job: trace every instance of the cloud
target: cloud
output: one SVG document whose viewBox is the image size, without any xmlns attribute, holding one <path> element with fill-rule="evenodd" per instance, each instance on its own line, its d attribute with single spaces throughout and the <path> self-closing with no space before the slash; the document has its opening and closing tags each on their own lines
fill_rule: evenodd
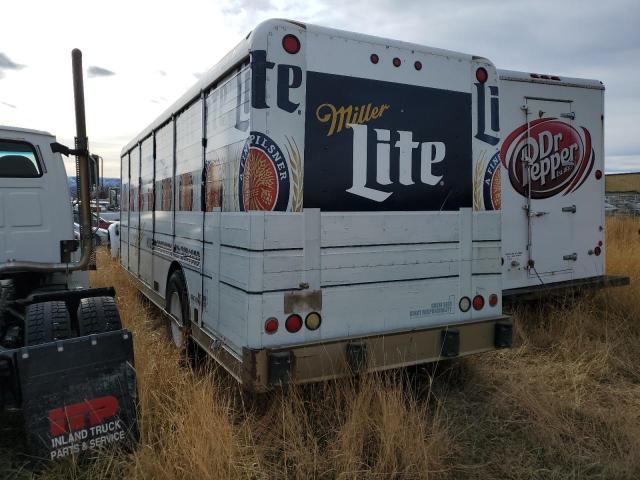
<svg viewBox="0 0 640 480">
<path fill-rule="evenodd" d="M 87 71 L 88 77 L 106 77 L 115 75 L 115 72 L 98 66 L 89 66 Z"/>
<path fill-rule="evenodd" d="M 0 51 L 0 79 L 4 78 L 6 75 L 3 70 L 20 70 L 26 67 L 25 65 L 17 64 L 12 60 L 4 53 Z"/>
<path fill-rule="evenodd" d="M 18 108 L 15 105 L 2 101 L 1 100 L 0 104 L 4 105 L 10 108 L 14 109 Z"/>
<path fill-rule="evenodd" d="M 25 67 L 25 65 L 18 64 L 13 61 L 5 54 L 1 52 L 0 53 L 0 70 L 19 70 Z"/>
<path fill-rule="evenodd" d="M 157 70 L 157 73 L 161 76 L 166 76 L 167 74 L 167 72 L 163 70 Z"/>
<path fill-rule="evenodd" d="M 231 0 L 226 6 L 222 8 L 222 13 L 226 15 L 237 15 L 243 13 L 253 13 L 276 10 L 276 8 L 270 0 Z"/>
</svg>

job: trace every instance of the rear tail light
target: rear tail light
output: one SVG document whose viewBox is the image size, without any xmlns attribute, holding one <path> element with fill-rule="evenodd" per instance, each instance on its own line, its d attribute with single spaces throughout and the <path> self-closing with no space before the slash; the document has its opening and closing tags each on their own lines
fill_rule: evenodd
<svg viewBox="0 0 640 480">
<path fill-rule="evenodd" d="M 418 71 L 422 69 L 422 63 L 419 61 L 415 61 L 414 66 L 417 71 L 418 69 Z"/>
<path fill-rule="evenodd" d="M 486 82 L 488 78 L 488 74 L 486 69 L 482 67 L 481 67 L 476 70 L 476 77 L 477 81 L 481 83 L 485 83 Z"/>
<path fill-rule="evenodd" d="M 285 326 L 286 330 L 291 333 L 296 333 L 301 329 L 302 325 L 302 319 L 300 315 L 296 314 L 292 314 L 286 319 Z"/>
<path fill-rule="evenodd" d="M 401 64 L 401 60 L 397 57 L 396 56 L 393 60 L 393 64 L 395 67 L 399 67 Z"/>
<path fill-rule="evenodd" d="M 475 310 L 481 310 L 484 306 L 485 302 L 484 298 L 480 295 L 476 295 L 473 299 L 472 305 Z"/>
<path fill-rule="evenodd" d="M 594 173 L 596 179 L 599 180 L 602 178 L 602 171 L 598 169 L 598 170 L 595 171 L 595 175 Z"/>
<path fill-rule="evenodd" d="M 300 48 L 300 43 L 299 39 L 295 36 L 291 34 L 288 34 L 283 37 L 282 41 L 282 45 L 285 51 L 290 54 L 295 54 L 299 52 Z"/>
<path fill-rule="evenodd" d="M 321 315 L 316 312 L 312 312 L 307 315 L 305 319 L 305 323 L 306 327 L 310 330 L 316 330 L 320 327 L 321 323 Z"/>
<path fill-rule="evenodd" d="M 489 297 L 489 304 L 491 307 L 495 307 L 498 303 L 498 296 L 495 294 L 491 294 Z"/>
<path fill-rule="evenodd" d="M 266 319 L 264 328 L 266 333 L 268 334 L 272 334 L 276 332 L 278 328 L 278 320 L 274 317 L 273 317 Z"/>
<path fill-rule="evenodd" d="M 465 296 L 460 299 L 459 303 L 459 307 L 462 312 L 467 312 L 471 307 L 471 300 L 467 297 Z"/>
<path fill-rule="evenodd" d="M 601 248 L 600 246 L 596 246 L 594 249 L 594 252 L 596 256 L 599 256 L 601 253 Z"/>
<path fill-rule="evenodd" d="M 372 54 L 371 53 L 370 60 L 373 64 L 377 64 L 379 61 L 379 57 L 376 53 Z"/>
</svg>

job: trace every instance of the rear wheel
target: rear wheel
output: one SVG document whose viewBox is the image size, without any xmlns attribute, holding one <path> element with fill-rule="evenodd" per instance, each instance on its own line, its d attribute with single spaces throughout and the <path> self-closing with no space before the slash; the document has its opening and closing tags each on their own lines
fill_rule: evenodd
<svg viewBox="0 0 640 480">
<path fill-rule="evenodd" d="M 167 287 L 167 310 L 173 318 L 169 320 L 168 333 L 173 343 L 178 349 L 182 350 L 186 349 L 188 337 L 189 307 L 186 285 L 183 273 L 178 270 L 173 273 L 169 279 Z"/>
<path fill-rule="evenodd" d="M 79 336 L 120 330 L 122 327 L 120 316 L 114 298 L 105 296 L 103 297 L 97 297 L 83 298 L 80 302 L 77 312 L 78 324 Z"/>
<path fill-rule="evenodd" d="M 72 337 L 71 323 L 69 314 L 65 301 L 51 301 L 49 302 L 35 303 L 28 306 L 25 313 L 25 343 L 27 346 L 36 345 L 53 341 L 66 339 Z"/>
</svg>

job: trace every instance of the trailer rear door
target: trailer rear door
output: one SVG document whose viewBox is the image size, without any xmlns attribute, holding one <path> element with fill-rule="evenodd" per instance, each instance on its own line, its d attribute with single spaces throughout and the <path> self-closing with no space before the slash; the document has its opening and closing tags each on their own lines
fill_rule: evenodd
<svg viewBox="0 0 640 480">
<path fill-rule="evenodd" d="M 575 206 L 564 200 L 565 196 L 556 194 L 559 187 L 567 183 L 567 173 L 574 172 L 577 153 L 577 146 L 573 141 L 571 124 L 573 120 L 572 102 L 568 100 L 554 100 L 525 97 L 526 108 L 524 111 L 527 128 L 528 159 L 533 160 L 526 164 L 527 176 L 532 186 L 531 190 L 528 223 L 530 243 L 530 259 L 535 270 L 530 271 L 530 275 L 539 275 L 570 271 L 575 261 L 575 252 L 570 251 L 573 244 L 573 221 Z M 564 128 L 563 124 L 568 125 L 569 129 Z"/>
</svg>

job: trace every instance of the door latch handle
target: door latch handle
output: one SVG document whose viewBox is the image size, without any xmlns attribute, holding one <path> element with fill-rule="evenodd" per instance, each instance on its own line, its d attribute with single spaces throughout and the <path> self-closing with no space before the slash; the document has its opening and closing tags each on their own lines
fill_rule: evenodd
<svg viewBox="0 0 640 480">
<path fill-rule="evenodd" d="M 567 118 L 572 120 L 575 119 L 575 113 L 573 112 L 568 112 L 566 113 L 561 113 L 560 116 L 564 118 Z"/>
<path fill-rule="evenodd" d="M 572 261 L 577 261 L 577 253 L 573 253 L 571 254 L 565 255 L 563 256 L 563 260 Z"/>
<path fill-rule="evenodd" d="M 576 205 L 570 205 L 572 206 L 567 206 L 562 208 L 562 212 L 572 213 L 576 213 Z"/>
</svg>

